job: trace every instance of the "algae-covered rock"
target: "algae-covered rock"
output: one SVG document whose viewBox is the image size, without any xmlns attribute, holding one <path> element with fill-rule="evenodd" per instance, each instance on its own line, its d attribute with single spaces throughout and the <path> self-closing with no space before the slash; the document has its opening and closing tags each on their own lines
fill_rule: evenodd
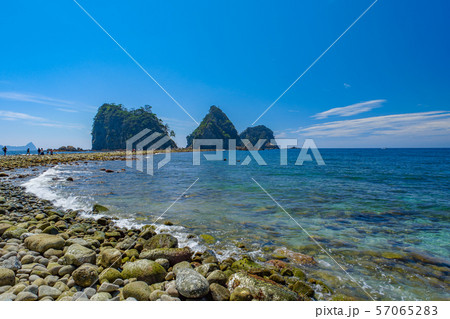
<svg viewBox="0 0 450 319">
<path fill-rule="evenodd" d="M 187 247 L 184 248 L 161 248 L 150 250 L 145 250 L 140 254 L 139 258 L 144 259 L 154 260 L 162 258 L 169 260 L 170 264 L 174 265 L 183 261 L 191 261 L 192 251 Z"/>
<path fill-rule="evenodd" d="M 122 279 L 122 275 L 117 269 L 111 268 L 109 268 L 104 270 L 100 273 L 99 278 L 100 283 L 107 282 L 105 281 L 112 283 L 117 279 Z"/>
<path fill-rule="evenodd" d="M 199 236 L 205 243 L 209 244 L 213 244 L 217 241 L 216 240 L 213 236 L 206 234 L 202 234 Z"/>
<path fill-rule="evenodd" d="M 70 246 L 69 246 L 64 256 L 66 263 L 78 266 L 85 264 L 85 263 L 94 264 L 96 263 L 96 255 L 95 251 L 85 247 L 78 244 L 74 244 Z"/>
<path fill-rule="evenodd" d="M 283 247 L 284 248 L 279 248 L 275 250 L 275 254 L 277 254 L 285 257 L 291 260 L 291 261 L 301 265 L 314 265 L 317 263 L 313 257 L 311 256 L 296 252 L 295 252 Z"/>
<path fill-rule="evenodd" d="M 245 288 L 249 290 L 252 296 L 252 299 L 267 301 L 294 301 L 299 299 L 299 296 L 295 293 L 276 283 L 269 280 L 267 280 L 255 275 L 247 274 L 243 272 L 239 272 L 232 275 L 230 277 L 227 284 L 228 288 L 233 291 L 238 288 Z"/>
<path fill-rule="evenodd" d="M 27 232 L 27 230 L 23 228 L 16 226 L 11 226 L 3 233 L 2 237 L 6 239 L 10 239 L 12 238 L 19 239 L 21 235 Z"/>
<path fill-rule="evenodd" d="M 125 299 L 132 297 L 139 301 L 148 301 L 150 297 L 151 291 L 147 283 L 142 281 L 136 281 L 128 284 L 124 287 L 122 292 Z"/>
<path fill-rule="evenodd" d="M 93 207 L 93 212 L 98 213 L 106 212 L 110 210 L 106 207 L 102 205 L 98 204 L 94 204 Z"/>
<path fill-rule="evenodd" d="M 113 248 L 109 248 L 102 250 L 100 254 L 100 265 L 106 268 L 109 267 L 116 268 L 120 268 L 121 266 L 122 253 L 117 249 Z"/>
<path fill-rule="evenodd" d="M 144 250 L 150 250 L 160 248 L 177 248 L 178 244 L 178 240 L 174 237 L 168 234 L 159 234 L 150 238 L 148 242 L 144 245 Z"/>
<path fill-rule="evenodd" d="M 15 272 L 10 269 L 4 268 L 0 268 L 0 287 L 3 286 L 8 286 L 6 285 L 13 286 L 15 283 Z"/>
<path fill-rule="evenodd" d="M 143 281 L 148 284 L 152 284 L 164 281 L 166 274 L 166 270 L 159 264 L 151 260 L 144 259 L 133 262 L 129 262 L 124 265 L 122 273 L 122 276 L 124 279 L 135 278 L 139 281 Z"/>
<path fill-rule="evenodd" d="M 215 301 L 228 301 L 230 298 L 230 293 L 228 289 L 216 283 L 212 283 L 209 288 L 210 290 L 211 298 Z"/>
<path fill-rule="evenodd" d="M 98 279 L 98 268 L 95 266 L 91 264 L 84 264 L 75 270 L 72 274 L 74 280 L 76 284 L 82 287 L 89 287 L 93 285 Z"/>
<path fill-rule="evenodd" d="M 37 234 L 39 235 L 34 235 L 26 238 L 24 243 L 27 248 L 36 252 L 43 253 L 49 249 L 62 250 L 65 244 L 65 240 L 58 236 L 49 234 Z"/>
<path fill-rule="evenodd" d="M 314 295 L 314 291 L 310 286 L 305 283 L 301 281 L 297 281 L 293 286 L 292 290 L 303 296 L 309 297 L 313 297 Z"/>
</svg>

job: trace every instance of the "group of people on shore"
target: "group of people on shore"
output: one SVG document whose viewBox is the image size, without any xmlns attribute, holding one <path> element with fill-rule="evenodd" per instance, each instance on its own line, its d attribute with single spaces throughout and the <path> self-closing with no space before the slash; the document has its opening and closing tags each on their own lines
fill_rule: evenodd
<svg viewBox="0 0 450 319">
<path fill-rule="evenodd" d="M 53 149 L 47 149 L 45 152 L 43 148 L 38 148 L 37 150 L 37 154 L 40 155 L 53 155 Z M 7 154 L 7 150 L 8 150 L 6 146 L 5 145 L 2 149 L 3 153 L 4 151 L 4 156 L 8 155 Z M 28 147 L 26 154 L 27 155 L 31 155 L 30 147 L 29 149 Z"/>
</svg>

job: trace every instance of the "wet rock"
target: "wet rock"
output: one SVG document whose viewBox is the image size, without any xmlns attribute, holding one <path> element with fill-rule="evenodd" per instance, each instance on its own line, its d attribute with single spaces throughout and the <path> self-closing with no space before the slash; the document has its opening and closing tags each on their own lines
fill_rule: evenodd
<svg viewBox="0 0 450 319">
<path fill-rule="evenodd" d="M 206 234 L 201 234 L 199 237 L 207 244 L 213 244 L 217 241 L 216 240 L 213 236 Z"/>
<path fill-rule="evenodd" d="M 158 234 L 149 239 L 149 240 L 144 246 L 144 250 L 150 250 L 160 248 L 177 248 L 178 244 L 178 240 L 174 237 L 172 235 L 166 234 Z"/>
<path fill-rule="evenodd" d="M 110 210 L 106 207 L 102 205 L 98 204 L 94 204 L 93 207 L 93 212 L 98 213 L 106 212 Z"/>
<path fill-rule="evenodd" d="M 124 287 L 122 292 L 125 299 L 132 297 L 139 301 L 148 301 L 150 297 L 151 291 L 147 283 L 142 281 L 136 281 L 128 284 Z"/>
<path fill-rule="evenodd" d="M 309 297 L 313 297 L 314 295 L 314 290 L 309 286 L 305 283 L 300 281 L 297 281 L 294 285 L 292 289 L 294 291 L 303 296 Z"/>
<path fill-rule="evenodd" d="M 294 262 L 301 265 L 314 265 L 317 263 L 313 257 L 311 256 L 296 252 L 289 250 L 286 248 L 279 248 L 275 250 L 275 253 L 284 256 Z"/>
<path fill-rule="evenodd" d="M 144 259 L 133 262 L 129 262 L 124 265 L 122 273 L 122 277 L 126 279 L 132 278 L 136 278 L 137 280 L 146 282 L 148 284 L 152 284 L 164 281 L 166 274 L 166 270 L 159 264 L 153 261 Z"/>
<path fill-rule="evenodd" d="M 209 291 L 209 285 L 208 281 L 204 277 L 194 270 L 189 268 L 180 269 L 177 273 L 176 278 L 176 287 L 179 293 L 183 296 L 187 298 L 191 298 L 195 299 L 203 297 L 207 295 Z"/>
<path fill-rule="evenodd" d="M 264 279 L 255 275 L 248 274 L 241 272 L 231 275 L 228 281 L 227 285 L 230 290 L 234 290 L 239 287 L 248 289 L 251 293 L 253 299 L 267 301 L 285 301 L 298 300 L 299 298 L 297 294 L 278 284 L 269 280 Z"/>
<path fill-rule="evenodd" d="M 98 279 L 98 268 L 95 266 L 91 264 L 84 264 L 75 270 L 72 274 L 74 280 L 76 284 L 82 287 L 88 287 L 93 285 Z"/>
<path fill-rule="evenodd" d="M 34 235 L 26 238 L 24 242 L 26 247 L 31 250 L 36 252 L 43 253 L 49 249 L 54 248 L 52 249 L 62 250 L 65 244 L 65 240 L 60 237 L 55 235 L 43 234 L 37 234 L 39 235 Z"/>
</svg>

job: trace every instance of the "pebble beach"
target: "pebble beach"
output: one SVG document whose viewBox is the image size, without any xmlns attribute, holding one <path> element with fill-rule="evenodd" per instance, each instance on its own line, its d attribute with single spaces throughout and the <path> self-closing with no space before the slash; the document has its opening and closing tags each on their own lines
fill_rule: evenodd
<svg viewBox="0 0 450 319">
<path fill-rule="evenodd" d="M 319 291 L 321 300 L 355 300 L 350 296 L 335 294 L 322 280 L 310 276 L 297 266 L 302 263 L 312 265 L 316 262 L 313 257 L 297 252 L 288 252 L 297 263 L 291 263 L 283 256 L 262 262 L 244 254 L 238 258 L 220 259 L 213 250 L 194 251 L 188 247 L 180 247 L 177 238 L 170 234 L 171 221 L 165 221 L 164 231 L 157 225 L 147 225 L 138 229 L 121 228 L 115 224 L 114 218 L 105 217 L 95 218 L 82 217 L 77 211 L 59 209 L 49 202 L 26 192 L 22 187 L 12 184 L 9 178 L 17 178 L 16 170 L 62 163 L 75 163 L 83 161 L 125 160 L 125 152 L 107 153 L 83 153 L 46 156 L 8 156 L 0 160 L 0 300 L 15 301 L 55 300 L 60 301 L 135 301 L 174 301 L 193 300 L 236 301 L 265 300 L 290 301 L 315 300 Z M 93 205 L 92 214 L 99 213 L 105 208 L 100 205 Z"/>
</svg>

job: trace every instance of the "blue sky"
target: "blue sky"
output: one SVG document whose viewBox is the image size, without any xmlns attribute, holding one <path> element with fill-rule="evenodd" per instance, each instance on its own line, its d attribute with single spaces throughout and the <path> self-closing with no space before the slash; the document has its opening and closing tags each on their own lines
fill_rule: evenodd
<svg viewBox="0 0 450 319">
<path fill-rule="evenodd" d="M 222 108 L 240 132 L 251 125 L 262 113 L 373 1 L 359 0 L 271 1 L 97 1 L 78 0 L 82 6 L 199 122 L 213 104 Z M 263 124 L 273 129 L 278 137 L 298 138 L 301 144 L 305 138 L 313 138 L 319 147 L 450 147 L 450 19 L 450 1 L 379 0 L 256 124 Z M 0 63 L 0 144 L 23 145 L 31 141 L 38 147 L 80 146 L 86 148 L 91 146 L 90 130 L 96 109 L 105 102 L 120 103 L 128 107 L 138 107 L 147 104 L 175 130 L 177 144 L 184 146 L 186 137 L 197 125 L 71 0 L 49 1 L 10 1 L 2 3 L 0 12 L 1 38 Z"/>
</svg>

